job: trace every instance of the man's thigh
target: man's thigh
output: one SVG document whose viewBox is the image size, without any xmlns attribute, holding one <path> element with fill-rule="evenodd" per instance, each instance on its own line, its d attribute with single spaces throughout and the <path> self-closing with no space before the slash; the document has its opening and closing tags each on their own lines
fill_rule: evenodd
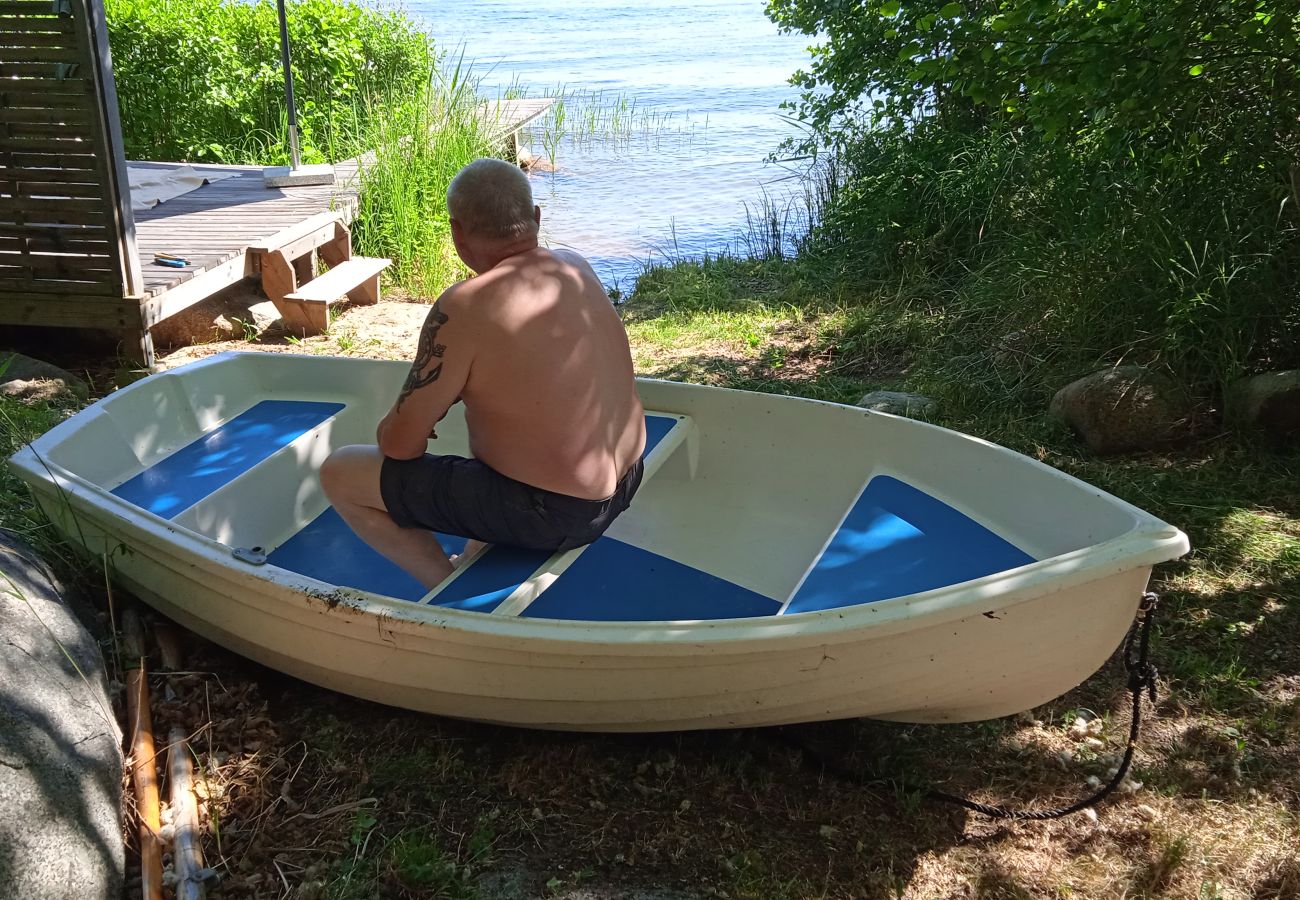
<svg viewBox="0 0 1300 900">
<path fill-rule="evenodd" d="M 322 485 L 332 502 L 343 502 L 379 509 L 386 509 L 380 490 L 380 473 L 385 458 L 376 445 L 350 445 L 338 449 L 331 453 L 321 468 Z"/>
</svg>

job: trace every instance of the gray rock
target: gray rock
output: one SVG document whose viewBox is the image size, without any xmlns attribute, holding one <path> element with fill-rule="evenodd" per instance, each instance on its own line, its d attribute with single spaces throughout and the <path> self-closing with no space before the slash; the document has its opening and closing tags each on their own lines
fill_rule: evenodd
<svg viewBox="0 0 1300 900">
<path fill-rule="evenodd" d="M 922 414 L 931 410 L 935 402 L 930 398 L 915 393 L 888 391 L 873 391 L 863 396 L 855 405 L 871 410 L 903 416 Z"/>
<path fill-rule="evenodd" d="M 104 664 L 97 642 L 63 602 L 61 586 L 31 550 L 5 532 L 0 532 L 0 681 L 0 881 L 9 896 L 33 900 L 75 897 L 120 897 L 124 876 L 121 812 L 122 736 L 108 700 Z"/>
<path fill-rule="evenodd" d="M 57 366 L 16 353 L 0 350 L 0 394 L 25 401 L 51 401 L 68 397 L 84 399 L 88 396 L 88 388 L 85 382 Z"/>
<path fill-rule="evenodd" d="M 1050 404 L 1049 415 L 1078 432 L 1091 449 L 1099 455 L 1167 448 L 1185 442 L 1193 437 L 1196 407 L 1190 395 L 1170 377 L 1138 366 L 1122 366 L 1102 370 L 1071 383 L 1057 392 Z"/>
<path fill-rule="evenodd" d="M 269 317 L 265 305 L 270 302 L 255 281 L 243 280 L 157 323 L 149 329 L 156 345 L 163 347 L 174 347 L 254 337 L 279 317 L 271 304 Z"/>
<path fill-rule="evenodd" d="M 1278 435 L 1290 435 L 1300 431 L 1300 369 L 1265 373 L 1241 379 L 1230 386 L 1225 398 L 1225 413 L 1227 418 L 1236 424 L 1260 428 Z"/>
</svg>

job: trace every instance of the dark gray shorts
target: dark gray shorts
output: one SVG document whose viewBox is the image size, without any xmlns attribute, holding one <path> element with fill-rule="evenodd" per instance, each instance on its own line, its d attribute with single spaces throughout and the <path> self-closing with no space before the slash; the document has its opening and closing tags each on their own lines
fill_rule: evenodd
<svg viewBox="0 0 1300 900">
<path fill-rule="evenodd" d="M 384 459 L 381 470 L 380 489 L 387 510 L 399 527 L 423 529 L 529 549 L 560 551 L 582 546 L 597 539 L 629 505 L 642 480 L 643 464 L 639 457 L 619 482 L 612 496 L 602 500 L 587 500 L 537 488 L 503 475 L 475 458 L 427 455 L 411 460 Z"/>
</svg>

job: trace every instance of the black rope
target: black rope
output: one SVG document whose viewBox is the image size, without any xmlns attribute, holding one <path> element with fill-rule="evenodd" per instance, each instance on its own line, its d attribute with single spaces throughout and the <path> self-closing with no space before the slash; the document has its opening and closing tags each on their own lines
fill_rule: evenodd
<svg viewBox="0 0 1300 900">
<path fill-rule="evenodd" d="M 1143 693 L 1147 694 L 1153 705 L 1156 700 L 1157 669 L 1149 662 L 1151 626 L 1158 603 L 1158 595 L 1148 592 L 1143 595 L 1134 624 L 1126 636 L 1123 649 L 1124 664 L 1128 677 L 1127 686 L 1133 695 L 1129 735 L 1123 757 L 1110 781 L 1091 795 L 1067 806 L 1046 810 L 1009 809 L 1005 807 L 985 804 L 939 790 L 899 781 L 894 782 L 898 787 L 933 801 L 955 805 L 991 818 L 1034 821 L 1061 818 L 1094 806 L 1112 793 L 1123 781 L 1130 767 L 1140 734 Z M 844 779 L 860 783 L 864 781 L 858 774 L 826 760 L 806 745 L 789 737 L 784 731 L 777 731 L 783 741 L 799 750 L 804 757 L 818 763 L 824 769 Z"/>
</svg>

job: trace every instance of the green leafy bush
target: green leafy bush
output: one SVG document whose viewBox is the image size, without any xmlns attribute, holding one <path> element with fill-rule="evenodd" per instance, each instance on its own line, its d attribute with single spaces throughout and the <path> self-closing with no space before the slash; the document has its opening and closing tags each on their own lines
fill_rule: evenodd
<svg viewBox="0 0 1300 900">
<path fill-rule="evenodd" d="M 475 81 L 458 60 L 439 57 L 429 36 L 399 11 L 328 0 L 298 0 L 287 7 L 303 158 L 307 162 L 334 161 L 363 155 L 359 211 L 353 225 L 356 249 L 395 260 L 391 277 L 404 288 L 431 297 L 467 273 L 452 249 L 444 196 L 449 181 L 463 165 L 495 151 L 482 116 Z M 127 156 L 139 159 L 261 164 L 287 163 L 285 104 L 276 7 L 270 0 L 237 3 L 232 0 L 106 0 Z"/>
<path fill-rule="evenodd" d="M 276 6 L 268 0 L 105 0 L 127 156 L 136 159 L 269 164 L 287 162 L 284 87 Z M 395 97 L 407 98 L 423 92 L 435 69 L 436 56 L 431 38 L 400 12 L 329 0 L 298 0 L 287 7 L 303 156 L 308 162 L 347 157 L 360 149 L 356 105 L 375 107 Z"/>
<path fill-rule="evenodd" d="M 808 68 L 794 78 L 805 90 L 796 111 L 811 128 L 801 150 L 833 155 L 840 173 L 808 248 L 862 281 L 884 281 L 899 298 L 921 298 L 949 322 L 956 373 L 990 373 L 1009 360 L 1020 370 L 1016 383 L 1047 389 L 1067 374 L 1121 359 L 1162 365 L 1211 390 L 1248 370 L 1300 365 L 1300 154 L 1294 97 L 1300 90 L 1300 29 L 1292 6 L 1272 0 L 1106 0 L 875 0 L 858 5 L 829 0 L 769 0 L 769 14 L 782 26 L 821 37 Z"/>
</svg>

